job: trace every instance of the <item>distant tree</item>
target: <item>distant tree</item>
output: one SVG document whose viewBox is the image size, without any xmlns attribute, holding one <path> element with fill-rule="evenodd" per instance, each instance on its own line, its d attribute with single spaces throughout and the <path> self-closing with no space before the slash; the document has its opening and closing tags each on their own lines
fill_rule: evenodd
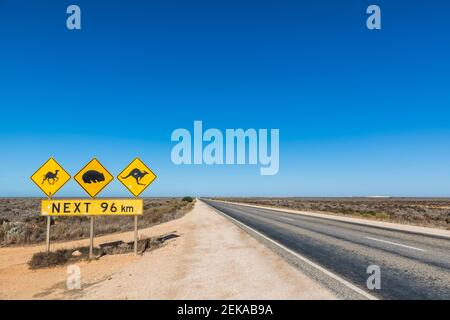
<svg viewBox="0 0 450 320">
<path fill-rule="evenodd" d="M 188 196 L 185 197 L 184 198 L 183 196 L 182 201 L 191 202 L 194 200 L 192 197 Z"/>
</svg>

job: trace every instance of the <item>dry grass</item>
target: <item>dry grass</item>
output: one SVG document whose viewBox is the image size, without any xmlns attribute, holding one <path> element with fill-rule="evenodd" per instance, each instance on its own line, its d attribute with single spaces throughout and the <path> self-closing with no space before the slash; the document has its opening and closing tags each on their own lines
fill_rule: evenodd
<svg viewBox="0 0 450 320">
<path fill-rule="evenodd" d="M 40 252 L 33 254 L 32 258 L 28 263 L 30 269 L 37 269 L 49 267 L 54 267 L 59 265 L 63 265 L 69 263 L 73 263 L 87 258 L 89 254 L 89 247 L 82 247 L 84 248 L 68 249 L 60 249 L 56 251 L 48 252 Z M 81 255 L 79 256 L 73 256 L 72 253 L 76 250 L 80 251 Z M 98 250 L 96 247 L 95 254 L 98 254 Z"/>
<path fill-rule="evenodd" d="M 34 198 L 4 198 L 0 200 L 0 246 L 18 245 L 38 243 L 45 241 L 46 225 L 46 218 L 40 216 L 40 199 Z M 193 202 L 183 201 L 179 198 L 148 198 L 144 200 L 144 212 L 138 221 L 139 228 L 144 228 L 181 217 L 193 207 Z M 89 219 L 86 217 L 58 217 L 53 220 L 53 224 L 51 228 L 51 241 L 83 239 L 89 237 Z M 134 225 L 134 217 L 109 217 L 101 216 L 96 218 L 95 229 L 96 236 L 100 235 L 118 232 L 129 231 L 133 229 Z"/>
<path fill-rule="evenodd" d="M 351 216 L 415 225 L 422 226 L 440 228 L 450 230 L 450 199 L 446 198 L 441 199 L 421 198 L 216 198 L 218 199 L 267 206 L 286 208 L 296 210 L 315 212 L 320 212 Z"/>
</svg>

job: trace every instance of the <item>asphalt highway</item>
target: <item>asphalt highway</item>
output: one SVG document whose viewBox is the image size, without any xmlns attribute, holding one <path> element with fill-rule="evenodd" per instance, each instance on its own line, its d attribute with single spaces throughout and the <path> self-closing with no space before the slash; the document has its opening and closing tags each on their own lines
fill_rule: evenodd
<svg viewBox="0 0 450 320">
<path fill-rule="evenodd" d="M 279 211 L 275 209 L 266 209 L 202 199 L 215 209 L 311 261 L 355 286 L 379 299 L 450 299 L 450 239 L 352 223 Z M 367 268 L 372 265 L 379 266 L 381 288 L 369 290 L 367 286 L 367 280 L 372 273 L 368 273 Z"/>
</svg>

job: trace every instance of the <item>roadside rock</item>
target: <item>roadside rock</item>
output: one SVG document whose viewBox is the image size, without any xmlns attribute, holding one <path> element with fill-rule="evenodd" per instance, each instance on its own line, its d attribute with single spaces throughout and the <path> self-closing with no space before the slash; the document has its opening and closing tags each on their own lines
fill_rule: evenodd
<svg viewBox="0 0 450 320">
<path fill-rule="evenodd" d="M 78 257 L 82 255 L 82 254 L 79 250 L 75 250 L 77 251 L 72 252 L 72 256 L 74 257 Z"/>
</svg>

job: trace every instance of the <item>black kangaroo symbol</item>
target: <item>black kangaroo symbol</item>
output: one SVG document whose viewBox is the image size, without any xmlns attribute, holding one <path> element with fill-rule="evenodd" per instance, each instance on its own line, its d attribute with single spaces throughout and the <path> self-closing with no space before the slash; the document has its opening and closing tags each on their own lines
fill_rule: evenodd
<svg viewBox="0 0 450 320">
<path fill-rule="evenodd" d="M 146 185 L 138 182 L 144 177 L 144 176 L 148 174 L 148 172 L 144 171 L 143 172 L 138 169 L 139 168 L 135 168 L 126 176 L 121 178 L 124 179 L 125 179 L 131 176 L 135 178 L 138 185 Z"/>
<path fill-rule="evenodd" d="M 44 178 L 41 184 L 45 184 L 43 183 L 47 180 L 50 185 L 52 185 L 57 181 L 59 180 L 57 176 L 59 170 L 55 170 L 55 172 L 54 173 L 50 172 L 44 175 Z M 51 180 L 52 182 L 49 181 Z"/>
</svg>

